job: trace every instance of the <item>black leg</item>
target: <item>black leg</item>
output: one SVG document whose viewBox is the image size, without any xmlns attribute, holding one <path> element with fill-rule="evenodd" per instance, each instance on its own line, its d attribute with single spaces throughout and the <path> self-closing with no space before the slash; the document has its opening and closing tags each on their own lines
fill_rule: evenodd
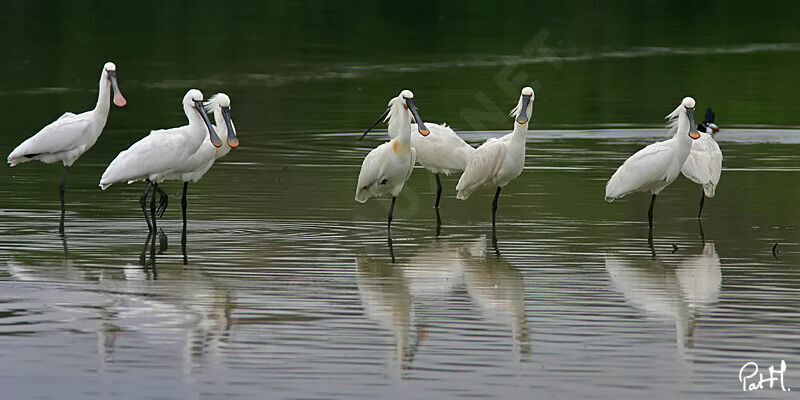
<svg viewBox="0 0 800 400">
<path fill-rule="evenodd" d="M 435 208 L 439 208 L 440 201 L 442 190 L 441 184 L 440 181 L 440 177 L 438 173 L 437 173 L 435 174 L 434 174 L 437 185 L 437 195 L 435 204 Z"/>
<path fill-rule="evenodd" d="M 162 254 L 166 252 L 168 248 L 168 238 L 166 234 L 164 233 L 163 228 L 162 228 L 158 230 L 158 235 L 159 249 L 158 254 Z"/>
<path fill-rule="evenodd" d="M 152 259 L 155 259 L 155 253 L 156 239 L 158 235 L 157 232 L 156 202 L 156 196 L 158 195 L 157 184 L 153 183 L 154 189 L 152 193 L 150 205 L 150 213 L 152 221 L 152 231 L 151 256 Z"/>
<path fill-rule="evenodd" d="M 654 194 L 653 193 L 651 200 L 649 209 L 648 214 L 649 227 L 652 232 L 653 222 L 653 216 L 654 204 L 656 199 L 656 195 Z"/>
<path fill-rule="evenodd" d="M 498 259 L 500 258 L 501 254 L 500 255 L 497 239 L 495 227 L 493 224 L 492 229 L 492 244 L 495 251 L 495 253 Z"/>
<path fill-rule="evenodd" d="M 703 222 L 699 219 L 698 218 L 699 232 L 701 240 L 702 243 L 705 244 L 704 233 L 702 223 Z"/>
<path fill-rule="evenodd" d="M 163 191 L 157 183 L 155 187 L 160 196 L 158 210 L 158 217 L 162 217 L 166 210 L 168 205 L 168 197 L 167 193 Z"/>
<path fill-rule="evenodd" d="M 61 215 L 59 229 L 59 233 L 62 234 L 64 233 L 65 213 L 65 186 L 67 174 L 69 167 L 65 166 L 63 175 L 62 180 L 59 185 L 59 190 L 61 210 Z"/>
<path fill-rule="evenodd" d="M 436 217 L 436 228 L 435 235 L 437 238 L 440 234 L 441 228 L 441 220 L 439 210 L 438 208 L 435 209 Z"/>
<path fill-rule="evenodd" d="M 154 230 L 153 229 L 147 209 L 147 197 L 151 188 L 152 184 L 151 180 L 147 180 L 147 184 L 144 192 L 140 198 L 140 202 L 145 219 L 147 223 L 148 229 L 150 231 Z"/>
<path fill-rule="evenodd" d="M 181 239 L 181 243 L 182 253 L 184 257 L 184 266 L 188 263 L 186 252 L 187 228 L 187 200 L 188 182 L 184 182 L 182 196 L 181 200 L 182 212 L 183 226 Z"/>
<path fill-rule="evenodd" d="M 654 205 L 657 195 L 653 194 L 651 199 L 650 206 L 648 212 L 649 231 L 648 236 L 648 242 L 652 255 L 652 257 L 656 257 L 656 254 L 653 243 L 653 222 L 652 224 L 653 216 Z"/>
<path fill-rule="evenodd" d="M 389 232 L 391 228 L 391 224 L 393 217 L 393 210 L 395 205 L 396 199 L 397 198 L 393 196 L 392 199 L 392 201 L 388 215 L 388 228 Z"/>
<path fill-rule="evenodd" d="M 387 231 L 387 242 L 389 251 L 392 262 L 393 263 L 395 263 L 395 256 L 393 250 L 393 245 L 392 243 L 391 230 Z"/>
<path fill-rule="evenodd" d="M 147 261 L 146 257 L 148 246 L 151 240 L 152 231 L 149 231 L 146 239 L 144 243 L 142 251 L 140 254 L 140 265 L 146 269 L 147 265 Z"/>
<path fill-rule="evenodd" d="M 698 215 L 698 220 L 702 219 L 701 218 L 702 210 L 704 205 L 705 193 L 703 192 L 701 192 L 701 197 L 699 210 Z"/>
<path fill-rule="evenodd" d="M 497 205 L 498 199 L 501 191 L 501 187 L 498 186 L 496 192 L 492 205 L 492 222 L 493 228 L 495 224 Z"/>
</svg>

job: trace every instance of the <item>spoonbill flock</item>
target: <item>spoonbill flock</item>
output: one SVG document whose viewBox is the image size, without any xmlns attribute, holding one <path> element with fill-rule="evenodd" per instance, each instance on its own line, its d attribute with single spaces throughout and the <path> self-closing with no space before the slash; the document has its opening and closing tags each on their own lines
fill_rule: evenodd
<svg viewBox="0 0 800 400">
<path fill-rule="evenodd" d="M 417 163 L 434 174 L 438 189 L 434 206 L 439 211 L 442 190 L 440 175 L 462 172 L 456 188 L 456 199 L 466 200 L 476 191 L 485 187 L 496 187 L 492 207 L 492 228 L 496 223 L 496 212 L 501 190 L 523 172 L 525 162 L 526 138 L 533 111 L 534 90 L 525 86 L 510 114 L 514 118 L 513 131 L 501 137 L 491 138 L 475 149 L 445 124 L 425 123 L 421 118 L 411 90 L 404 90 L 390 100 L 385 111 L 361 136 L 359 140 L 382 121 L 387 122 L 389 140 L 371 150 L 362 161 L 354 199 L 362 204 L 373 197 L 391 195 L 392 199 L 387 218 L 387 228 L 390 232 L 396 200 Z M 189 124 L 173 128 L 154 130 L 117 155 L 102 174 L 99 185 L 104 190 L 115 183 L 145 181 L 146 186 L 139 200 L 150 234 L 157 231 L 156 218 L 162 216 L 168 205 L 168 197 L 160 186 L 166 180 L 183 181 L 182 216 L 185 235 L 188 184 L 201 179 L 218 159 L 240 144 L 231 116 L 231 100 L 225 93 L 219 93 L 204 101 L 203 93 L 196 89 L 189 89 L 181 103 Z M 605 199 L 610 202 L 635 192 L 648 192 L 652 195 L 648 215 L 648 224 L 652 233 L 655 198 L 681 174 L 702 186 L 703 193 L 698 214 L 700 219 L 705 197 L 713 197 L 721 174 L 722 152 L 712 136 L 719 131 L 713 111 L 708 109 L 703 123 L 695 123 L 695 99 L 687 97 L 665 118 L 672 138 L 648 145 L 625 160 L 608 181 L 605 188 Z M 102 67 L 97 103 L 94 109 L 80 114 L 66 113 L 15 148 L 7 158 L 11 166 L 33 160 L 49 163 L 61 161 L 65 168 L 59 188 L 61 211 L 59 233 L 64 233 L 65 201 L 64 197 L 67 171 L 80 156 L 94 145 L 106 124 L 111 102 L 120 107 L 127 103 L 119 89 L 115 63 L 108 62 Z M 149 213 L 146 200 L 152 190 Z M 212 125 L 208 113 L 213 114 L 216 125 Z"/>
</svg>

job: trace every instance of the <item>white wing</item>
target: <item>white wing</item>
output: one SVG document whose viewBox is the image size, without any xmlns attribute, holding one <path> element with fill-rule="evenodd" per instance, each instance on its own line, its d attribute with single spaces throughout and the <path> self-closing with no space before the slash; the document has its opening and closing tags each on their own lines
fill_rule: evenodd
<svg viewBox="0 0 800 400">
<path fill-rule="evenodd" d="M 408 172 L 404 180 L 405 181 L 407 181 L 410 177 L 413 171 L 415 162 L 416 162 L 417 158 L 417 151 L 416 149 L 412 147 L 411 150 L 411 157 Z"/>
<path fill-rule="evenodd" d="M 456 187 L 458 199 L 466 199 L 476 190 L 483 186 L 491 184 L 501 167 L 506 151 L 506 145 L 500 140 L 496 140 L 490 139 L 474 151 Z"/>
<path fill-rule="evenodd" d="M 723 158 L 722 153 L 717 143 L 709 134 L 701 133 L 701 137 L 693 142 L 691 151 L 681 170 L 682 174 L 694 182 L 703 185 L 704 192 L 707 197 L 714 197 L 715 190 L 720 178 Z"/>
<path fill-rule="evenodd" d="M 43 155 L 66 152 L 77 149 L 81 149 L 81 153 L 90 147 L 97 138 L 91 133 L 92 119 L 84 113 L 79 115 L 67 112 L 58 119 L 41 129 L 38 133 L 24 141 L 12 151 L 8 157 L 8 161 L 13 165 L 41 157 Z"/>
<path fill-rule="evenodd" d="M 383 160 L 382 152 L 391 151 L 389 147 L 391 142 L 382 144 L 370 151 L 363 161 L 360 171 L 359 176 L 355 199 L 361 203 L 365 202 L 371 197 L 375 195 L 375 187 L 381 185 L 383 180 L 387 179 L 384 175 L 384 171 L 385 163 L 381 161 Z M 383 182 L 384 185 L 389 182 Z"/>
<path fill-rule="evenodd" d="M 676 178 L 678 171 L 670 167 L 675 160 L 671 148 L 664 142 L 658 142 L 647 146 L 630 157 L 619 167 L 609 180 L 606 186 L 606 200 L 611 201 L 625 196 L 630 193 L 640 191 L 646 191 L 666 185 Z"/>
<path fill-rule="evenodd" d="M 102 176 L 100 186 L 104 189 L 114 183 L 122 181 L 134 181 L 144 179 L 155 173 L 161 173 L 166 174 L 170 171 L 181 166 L 175 162 L 189 157 L 185 146 L 185 137 L 174 131 L 185 127 L 152 131 L 149 135 L 135 143 L 126 150 L 119 153 L 117 157 L 111 162 Z"/>
<path fill-rule="evenodd" d="M 453 172 L 464 170 L 475 149 L 464 141 L 449 127 L 446 124 L 440 125 L 432 123 L 425 123 L 431 133 L 427 136 L 422 136 L 417 133 L 417 124 L 411 124 L 412 128 L 411 146 L 417 149 L 418 162 L 424 167 L 434 173 L 443 173 L 447 175 Z"/>
</svg>

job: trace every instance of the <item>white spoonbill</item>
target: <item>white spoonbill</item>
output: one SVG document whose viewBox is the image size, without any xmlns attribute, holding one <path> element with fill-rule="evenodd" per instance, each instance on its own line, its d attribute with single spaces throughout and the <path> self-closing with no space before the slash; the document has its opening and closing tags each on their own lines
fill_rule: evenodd
<svg viewBox="0 0 800 400">
<path fill-rule="evenodd" d="M 458 183 L 456 188 L 458 192 L 457 198 L 465 200 L 476 190 L 485 186 L 496 186 L 497 188 L 492 205 L 492 223 L 494 228 L 497 203 L 501 189 L 512 180 L 521 174 L 524 166 L 526 137 L 530 118 L 531 118 L 534 98 L 534 90 L 530 87 L 524 87 L 517 105 L 510 113 L 515 118 L 514 131 L 502 137 L 490 139 L 476 149 Z"/>
<path fill-rule="evenodd" d="M 680 172 L 687 178 L 703 187 L 698 215 L 699 220 L 701 217 L 705 197 L 714 197 L 716 187 L 719 181 L 721 174 L 723 156 L 719 146 L 713 137 L 719 130 L 718 126 L 714 123 L 715 115 L 709 107 L 706 112 L 705 120 L 696 127 L 700 133 L 700 137 L 692 143 L 691 151 Z"/>
<path fill-rule="evenodd" d="M 361 166 L 355 198 L 359 202 L 364 203 L 370 198 L 388 193 L 392 194 L 392 201 L 388 215 L 388 229 L 390 230 L 394 207 L 397 195 L 401 192 L 405 182 L 411 175 L 416 157 L 416 150 L 410 146 L 412 115 L 419 125 L 417 131 L 423 136 L 427 136 L 430 132 L 420 117 L 413 101 L 413 93 L 409 90 L 403 90 L 399 95 L 389 101 L 387 115 L 389 135 L 393 139 L 376 147 L 365 158 Z"/>
<path fill-rule="evenodd" d="M 232 148 L 238 147 L 239 143 L 231 117 L 230 104 L 230 99 L 225 93 L 218 93 L 210 98 L 205 104 L 205 108 L 208 113 L 213 113 L 216 124 L 214 128 L 220 136 L 227 136 L 227 141 L 218 147 L 212 143 L 210 135 L 204 135 L 203 142 L 194 154 L 188 157 L 182 164 L 179 170 L 174 170 L 166 176 L 165 180 L 180 180 L 184 183 L 182 199 L 181 200 L 184 238 L 187 224 L 186 215 L 188 183 L 199 181 L 212 166 L 216 160 L 228 154 Z"/>
<path fill-rule="evenodd" d="M 416 159 L 419 164 L 434 174 L 437 185 L 437 195 L 434 208 L 439 208 L 442 189 L 440 179 L 440 174 L 450 175 L 451 173 L 464 171 L 465 168 L 475 149 L 458 136 L 454 130 L 445 124 L 426 123 L 425 127 L 431 131 L 428 136 L 411 135 L 411 147 L 416 150 Z M 389 111 L 388 108 L 375 123 L 363 133 L 359 140 L 363 139 L 366 134 L 385 118 Z M 416 131 L 418 127 L 416 123 L 411 123 L 411 131 Z M 390 138 L 394 139 L 390 131 Z"/>
<path fill-rule="evenodd" d="M 125 181 L 131 183 L 140 180 L 147 180 L 147 185 L 140 201 L 150 232 L 156 232 L 156 218 L 155 199 L 159 184 L 172 174 L 183 169 L 188 160 L 204 142 L 205 136 L 209 136 L 210 142 L 216 147 L 222 146 L 222 142 L 217 135 L 203 107 L 203 95 L 198 89 L 190 89 L 183 98 L 183 108 L 189 124 L 174 128 L 154 131 L 118 154 L 103 173 L 99 185 L 104 190 L 116 182 Z M 152 225 L 149 218 L 146 207 L 146 198 L 152 186 L 154 190 L 151 202 Z M 167 207 L 164 202 L 161 207 Z"/>
<path fill-rule="evenodd" d="M 116 67 L 114 63 L 108 61 L 103 67 L 100 78 L 98 100 L 94 109 L 77 115 L 71 112 L 67 112 L 16 147 L 9 155 L 7 160 L 12 167 L 18 164 L 33 160 L 39 160 L 47 164 L 61 161 L 65 169 L 59 188 L 61 211 L 59 232 L 64 233 L 65 203 L 65 185 L 68 169 L 84 152 L 91 148 L 99 137 L 106 123 L 110 105 L 110 92 L 113 88 L 114 93 L 113 100 L 116 105 L 120 107 L 125 105 L 126 101 L 119 89 L 116 76 Z"/>
<path fill-rule="evenodd" d="M 690 97 L 685 97 L 682 102 L 673 112 L 666 116 L 670 129 L 676 131 L 671 139 L 651 144 L 640 150 L 626 160 L 614 173 L 606 185 L 605 198 L 608 202 L 621 198 L 633 192 L 648 191 L 652 193 L 648 216 L 649 226 L 652 233 L 652 221 L 654 204 L 657 195 L 677 178 L 692 148 L 692 142 L 700 136 L 696 129 L 694 120 L 695 100 Z"/>
</svg>

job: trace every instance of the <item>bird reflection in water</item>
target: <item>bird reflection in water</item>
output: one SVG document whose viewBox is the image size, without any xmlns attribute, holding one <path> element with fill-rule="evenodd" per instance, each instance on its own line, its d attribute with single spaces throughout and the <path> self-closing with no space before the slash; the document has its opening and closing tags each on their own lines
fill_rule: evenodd
<svg viewBox="0 0 800 400">
<path fill-rule="evenodd" d="M 392 358 L 396 371 L 410 370 L 414 356 L 428 335 L 428 326 L 432 323 L 429 318 L 417 318 L 414 314 L 430 315 L 422 309 L 443 309 L 437 306 L 443 301 L 450 301 L 461 293 L 457 289 L 463 287 L 488 321 L 500 322 L 511 327 L 514 352 L 521 355 L 529 354 L 531 350 L 524 303 L 524 281 L 521 273 L 496 253 L 487 255 L 487 240 L 485 236 L 466 241 L 445 240 L 439 239 L 429 246 L 420 248 L 412 257 L 395 263 L 364 256 L 356 257 L 356 277 L 362 303 L 367 317 L 375 321 L 393 334 L 394 351 Z"/>
<path fill-rule="evenodd" d="M 155 272 L 156 260 L 156 254 L 163 254 L 168 248 L 168 238 L 161 228 L 159 229 L 157 235 L 153 231 L 149 231 L 144 243 L 139 259 L 140 265 L 146 269 L 151 266 Z M 183 246 L 184 266 L 186 263 L 186 259 L 185 246 Z M 156 253 L 156 235 L 158 240 L 158 250 Z M 148 252 L 149 248 L 149 259 L 147 258 Z"/>
<path fill-rule="evenodd" d="M 153 290 L 153 282 L 147 272 L 134 268 L 125 268 L 125 280 L 115 280 L 111 301 L 99 307 L 98 342 L 99 351 L 104 366 L 113 366 L 126 358 L 118 357 L 117 353 L 126 351 L 126 347 L 135 346 L 136 338 L 181 343 L 184 374 L 195 373 L 221 362 L 221 350 L 228 344 L 232 323 L 231 314 L 236 305 L 230 289 L 212 279 L 201 271 L 165 265 L 160 268 L 160 282 L 169 281 L 170 290 L 161 294 Z M 150 296 L 142 296 L 138 293 L 152 292 Z"/>
<path fill-rule="evenodd" d="M 713 242 L 706 242 L 701 254 L 683 259 L 676 268 L 666 264 L 658 257 L 625 256 L 617 254 L 605 256 L 605 267 L 613 284 L 631 305 L 642 310 L 652 318 L 674 322 L 676 329 L 676 342 L 680 351 L 694 346 L 694 336 L 698 320 L 703 312 L 712 308 L 717 301 L 721 286 L 721 268 L 720 261 Z"/>
<path fill-rule="evenodd" d="M 367 316 L 392 333 L 395 350 L 392 359 L 396 370 L 404 370 L 410 367 L 414 352 L 425 334 L 421 331 L 417 331 L 414 346 L 410 344 L 410 336 L 413 307 L 413 300 L 401 270 L 394 268 L 393 264 L 359 255 L 356 259 L 356 277 L 362 305 Z"/>
<path fill-rule="evenodd" d="M 464 279 L 467 290 L 475 304 L 479 306 L 486 318 L 503 323 L 511 328 L 515 354 L 522 356 L 530 354 L 531 348 L 524 301 L 524 281 L 522 273 L 503 258 L 497 246 L 496 238 L 493 234 L 493 241 L 494 254 L 487 254 L 485 237 L 481 237 L 469 245 L 461 247 L 461 254 L 464 261 Z"/>
</svg>

